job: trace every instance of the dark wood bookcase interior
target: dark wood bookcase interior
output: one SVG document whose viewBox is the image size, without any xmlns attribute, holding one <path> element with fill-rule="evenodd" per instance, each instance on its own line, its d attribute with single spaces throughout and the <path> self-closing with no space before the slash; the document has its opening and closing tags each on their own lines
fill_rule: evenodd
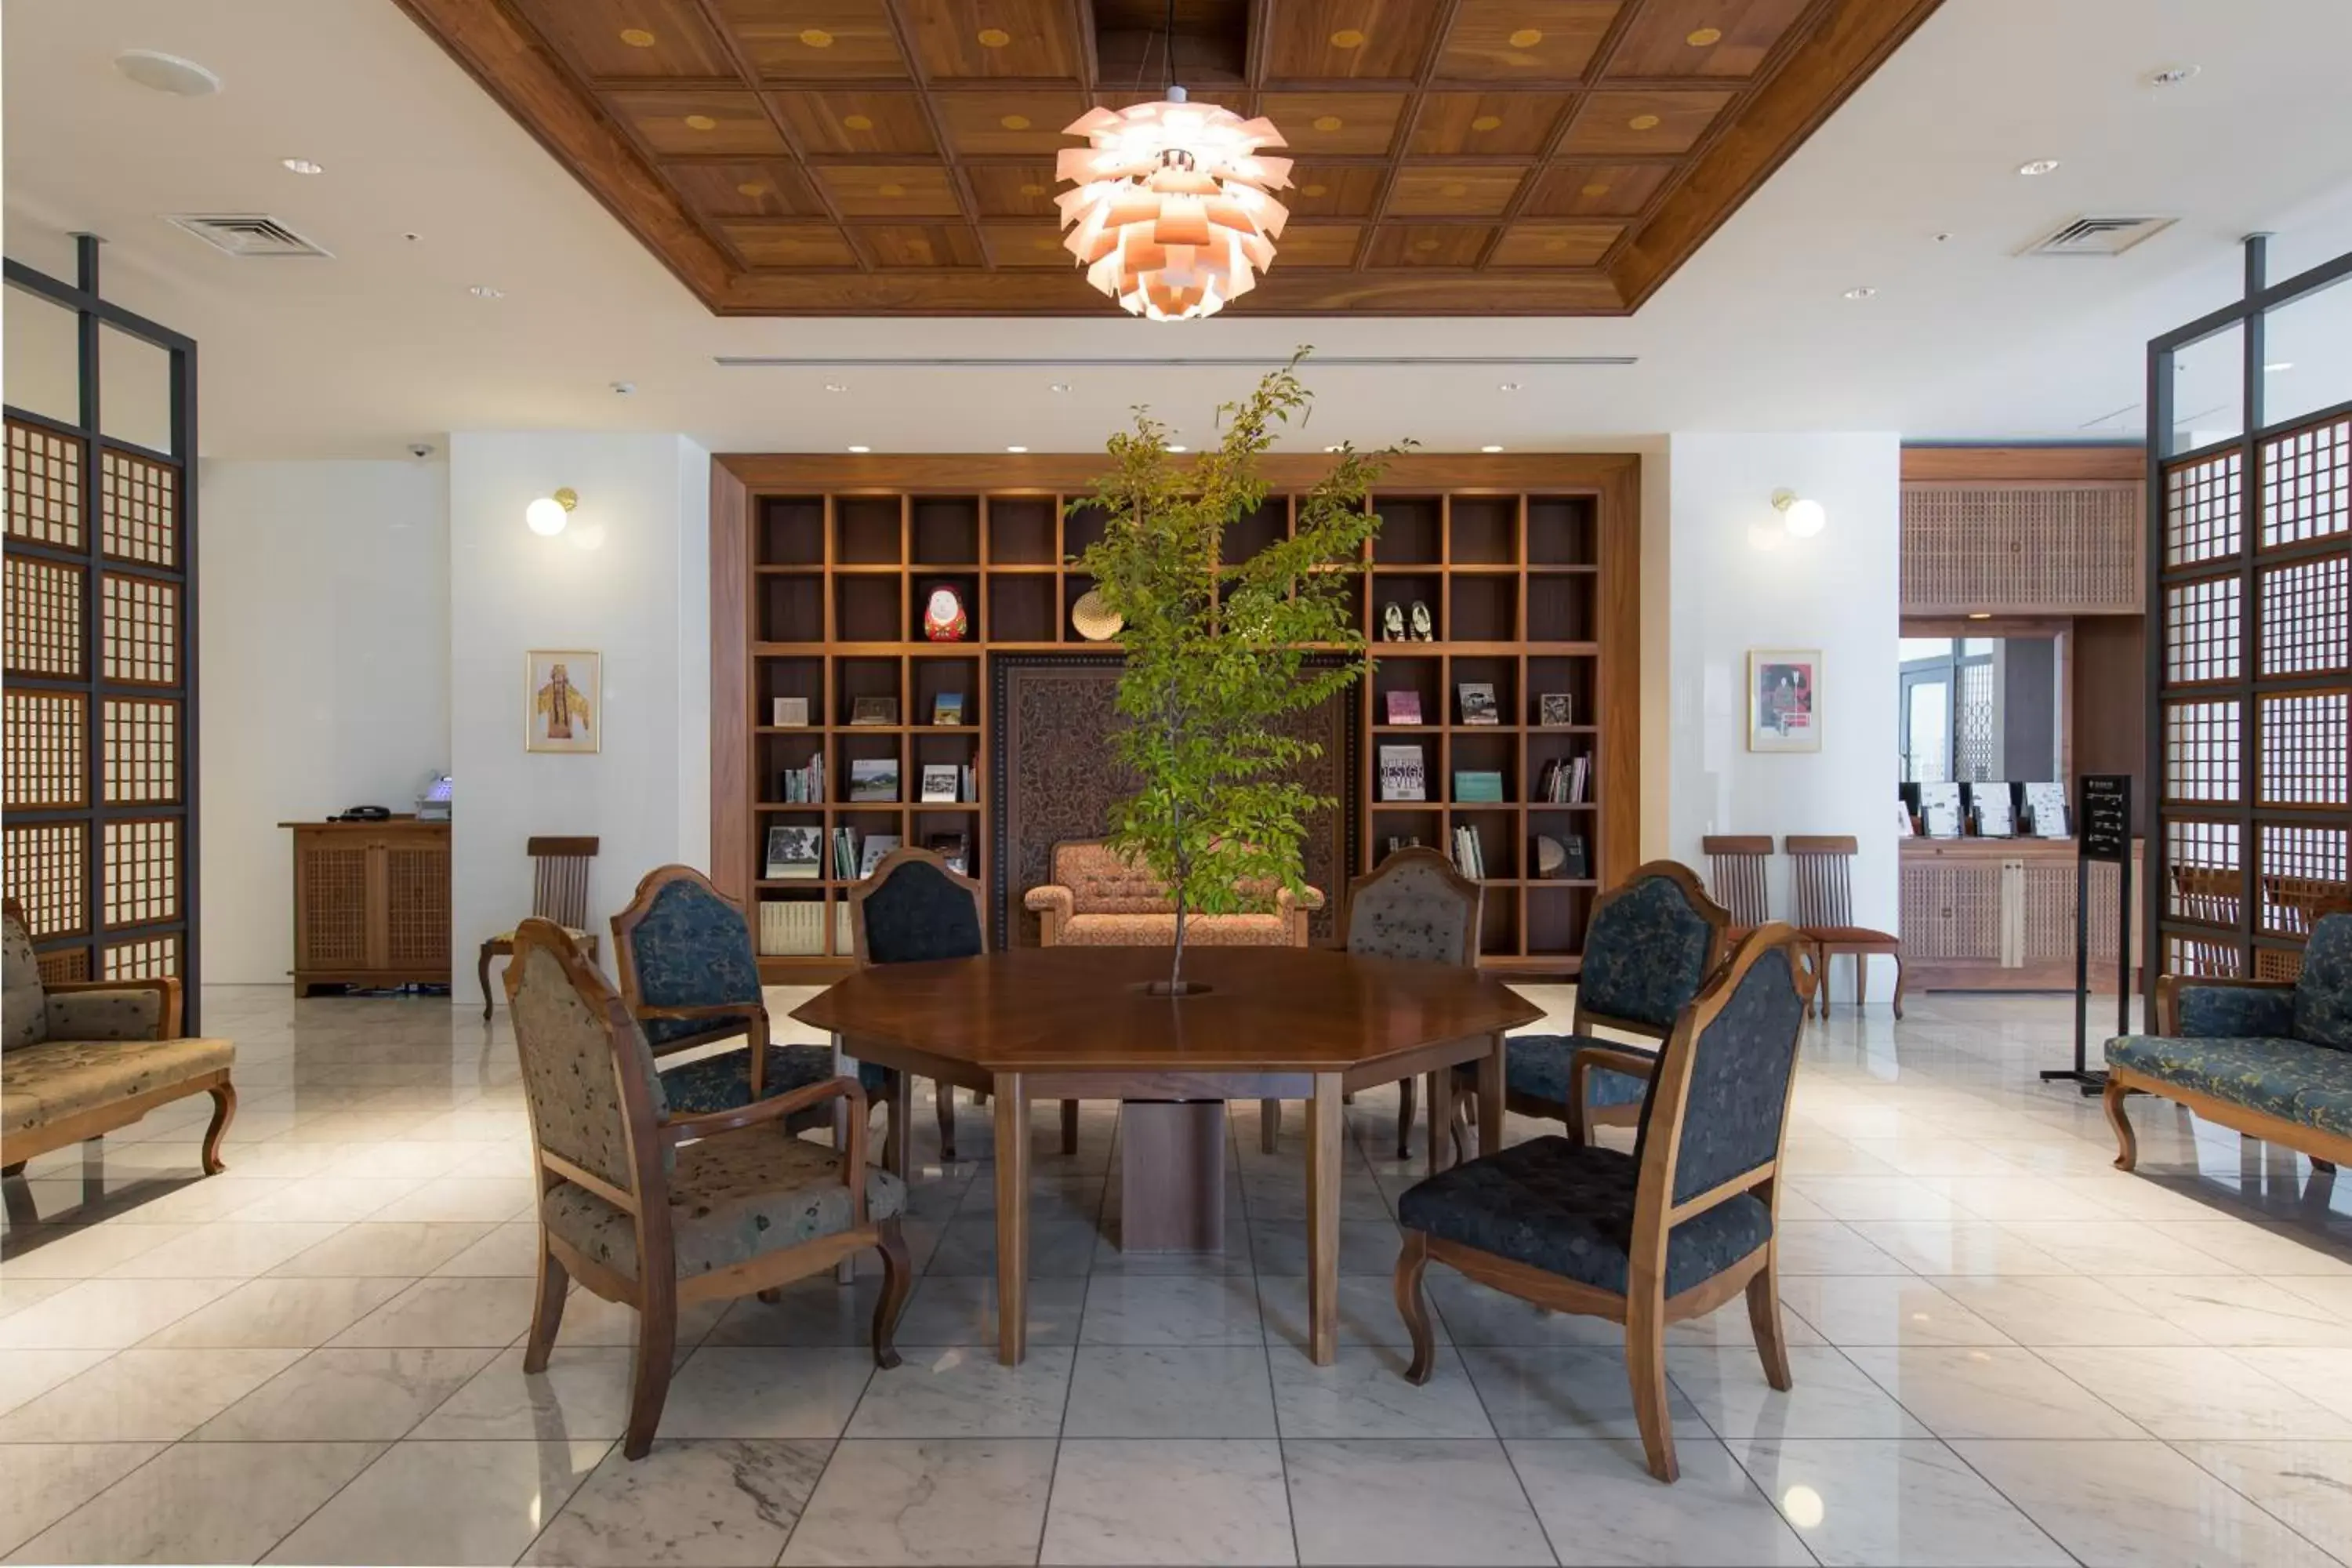
<svg viewBox="0 0 2352 1568">
<path fill-rule="evenodd" d="M 713 563 L 713 870 L 721 887 L 754 904 L 820 904 L 824 952 L 760 960 L 772 983 L 823 981 L 852 964 L 843 913 L 851 882 L 834 874 L 829 844 L 843 826 L 920 846 L 937 835 L 962 834 L 976 879 L 992 871 L 988 661 L 994 653 L 1117 649 L 1076 632 L 1070 612 L 1093 582 L 1075 562 L 1102 529 L 1101 514 L 1073 509 L 1102 461 L 1087 455 L 1021 458 L 729 456 L 715 467 Z M 1393 462 L 1370 503 L 1382 518 L 1355 601 L 1371 666 L 1351 697 L 1360 716 L 1356 871 L 1368 869 L 1398 840 L 1453 850 L 1455 828 L 1475 828 L 1486 874 L 1481 962 L 1502 972 L 1553 976 L 1576 971 L 1594 893 L 1633 868 L 1638 842 L 1637 458 L 1413 456 Z M 1274 495 L 1226 533 L 1229 562 L 1285 535 L 1321 463 L 1280 455 L 1268 462 Z M 763 852 L 772 826 L 815 828 L 825 849 L 819 878 L 768 878 Z M 1381 746 L 1418 748 L 1425 801 L 1381 799 Z M 923 635 L 924 606 L 939 586 L 955 589 L 969 622 L 961 641 L 934 642 Z M 895 762 L 897 799 L 852 799 L 856 763 Z M 955 802 L 920 800 L 924 767 L 970 767 L 971 784 Z M 1590 771 L 1581 800 L 1554 805 L 1541 791 L 1547 772 L 1581 760 Z M 1586 876 L 1542 875 L 1538 844 L 1582 842 Z M 823 754 L 822 800 L 787 800 L 784 780 Z M 1407 621 L 1425 609 L 1432 640 L 1382 641 L 1391 605 Z M 1493 722 L 1468 721 L 1460 697 L 1465 684 L 1494 689 Z M 1499 775 L 1500 800 L 1458 798 L 1462 774 Z M 1391 694 L 1412 693 L 1421 722 L 1391 723 Z M 805 726 L 775 723 L 777 698 L 805 704 Z M 961 697 L 960 722 L 933 723 L 942 696 Z M 1570 721 L 1546 723 L 1546 696 L 1567 698 Z"/>
</svg>

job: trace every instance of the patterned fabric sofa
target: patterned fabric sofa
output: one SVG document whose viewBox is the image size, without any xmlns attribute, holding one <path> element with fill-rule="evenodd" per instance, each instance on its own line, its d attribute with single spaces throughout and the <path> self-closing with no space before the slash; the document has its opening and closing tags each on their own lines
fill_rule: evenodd
<svg viewBox="0 0 2352 1568">
<path fill-rule="evenodd" d="M 2136 1142 L 2122 1102 L 2130 1092 L 2144 1092 L 2173 1100 L 2205 1118 L 2255 1137 L 2294 1148 L 2326 1164 L 2352 1159 L 2352 913 L 2320 919 L 2310 936 L 2300 977 L 2289 983 L 2166 976 L 2158 984 L 2157 1035 L 2124 1037 L 2107 1042 L 2105 1110 L 2120 1143 L 2116 1166 L 2130 1171 L 2137 1162 Z"/>
<path fill-rule="evenodd" d="M 1024 905 L 1040 915 L 1042 945 L 1167 946 L 1174 942 L 1175 914 L 1172 900 L 1152 873 L 1095 840 L 1057 843 L 1052 854 L 1053 882 L 1027 890 Z M 1323 894 L 1311 888 L 1304 900 L 1278 887 L 1271 889 L 1272 909 L 1265 912 L 1187 915 L 1187 942 L 1201 945 L 1306 946 L 1309 912 L 1322 907 Z"/>
<path fill-rule="evenodd" d="M 158 1105 L 193 1094 L 210 1093 L 215 1108 L 202 1147 L 202 1166 L 207 1175 L 224 1169 L 218 1149 L 236 1106 L 231 1079 L 235 1046 L 227 1040 L 181 1037 L 181 1001 L 177 980 L 44 983 L 22 910 L 11 900 L 0 912 L 0 985 L 5 985 L 5 1033 L 0 1033 L 0 1174 L 16 1175 L 27 1160 L 135 1122 Z"/>
</svg>

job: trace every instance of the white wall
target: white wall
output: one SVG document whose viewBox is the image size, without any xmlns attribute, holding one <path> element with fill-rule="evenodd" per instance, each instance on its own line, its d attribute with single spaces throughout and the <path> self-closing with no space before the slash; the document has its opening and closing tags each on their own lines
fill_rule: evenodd
<svg viewBox="0 0 2352 1568">
<path fill-rule="evenodd" d="M 1673 435 L 1668 445 L 1667 711 L 1645 710 L 1644 723 L 1668 726 L 1667 853 L 1704 869 L 1698 842 L 1707 833 L 1853 834 L 1861 841 L 1854 876 L 1856 921 L 1893 932 L 1898 919 L 1898 868 L 1894 802 L 1897 780 L 1899 437 L 1893 434 Z M 1753 647 L 1820 648 L 1823 660 L 1819 696 L 1822 749 L 1813 753 L 1752 753 L 1746 749 L 1745 655 Z M 1821 535 L 1764 553 L 1747 542 L 1750 523 L 1773 518 L 1769 497 L 1783 487 L 1824 503 L 1830 521 Z M 1789 914 L 1786 857 L 1772 860 L 1772 912 Z M 1892 970 L 1883 971 L 1875 994 L 1888 995 Z"/>
<path fill-rule="evenodd" d="M 601 931 L 647 869 L 674 860 L 706 867 L 709 856 L 709 458 L 700 447 L 678 436 L 460 432 L 450 438 L 449 668 L 454 812 L 453 940 L 459 961 L 453 1000 L 473 1005 L 468 960 L 482 941 L 528 914 L 531 877 L 524 843 L 532 835 L 593 835 L 603 840 L 589 888 L 591 925 Z M 591 649 L 602 654 L 601 751 L 593 754 L 529 753 L 524 750 L 525 653 L 531 648 Z M 522 521 L 529 500 L 567 485 L 581 498 L 564 534 L 537 536 Z M 612 968 L 609 934 L 601 957 Z"/>
<path fill-rule="evenodd" d="M 284 984 L 292 964 L 291 838 L 278 822 L 318 818 L 361 802 L 409 809 L 425 774 L 446 765 L 449 751 L 447 470 L 429 462 L 204 462 L 199 466 L 199 718 L 203 978 L 215 984 Z"/>
</svg>

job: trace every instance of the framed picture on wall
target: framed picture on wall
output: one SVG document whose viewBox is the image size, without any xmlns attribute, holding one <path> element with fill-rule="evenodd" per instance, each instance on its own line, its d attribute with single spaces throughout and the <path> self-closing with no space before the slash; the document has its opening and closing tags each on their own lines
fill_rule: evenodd
<svg viewBox="0 0 2352 1568">
<path fill-rule="evenodd" d="M 1759 752 L 1808 752 L 1821 750 L 1821 650 L 1751 649 L 1748 655 L 1748 750 Z"/>
<path fill-rule="evenodd" d="M 526 710 L 526 751 L 534 752 L 593 753 L 600 750 L 604 714 L 601 703 L 601 656 L 597 652 L 574 650 L 532 650 L 527 653 Z"/>
</svg>

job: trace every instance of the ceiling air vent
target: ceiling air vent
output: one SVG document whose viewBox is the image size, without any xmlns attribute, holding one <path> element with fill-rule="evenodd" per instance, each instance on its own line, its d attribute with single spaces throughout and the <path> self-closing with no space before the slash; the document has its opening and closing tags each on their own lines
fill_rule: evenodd
<svg viewBox="0 0 2352 1568">
<path fill-rule="evenodd" d="M 2171 226 L 2176 220 L 2165 217 L 2086 216 L 2073 219 L 2023 249 L 2021 256 L 2111 257 L 2122 254 L 2147 238 Z"/>
<path fill-rule="evenodd" d="M 270 216 L 259 215 L 174 215 L 167 220 L 229 255 L 241 258 L 310 257 L 329 258 L 331 253 Z"/>
</svg>

